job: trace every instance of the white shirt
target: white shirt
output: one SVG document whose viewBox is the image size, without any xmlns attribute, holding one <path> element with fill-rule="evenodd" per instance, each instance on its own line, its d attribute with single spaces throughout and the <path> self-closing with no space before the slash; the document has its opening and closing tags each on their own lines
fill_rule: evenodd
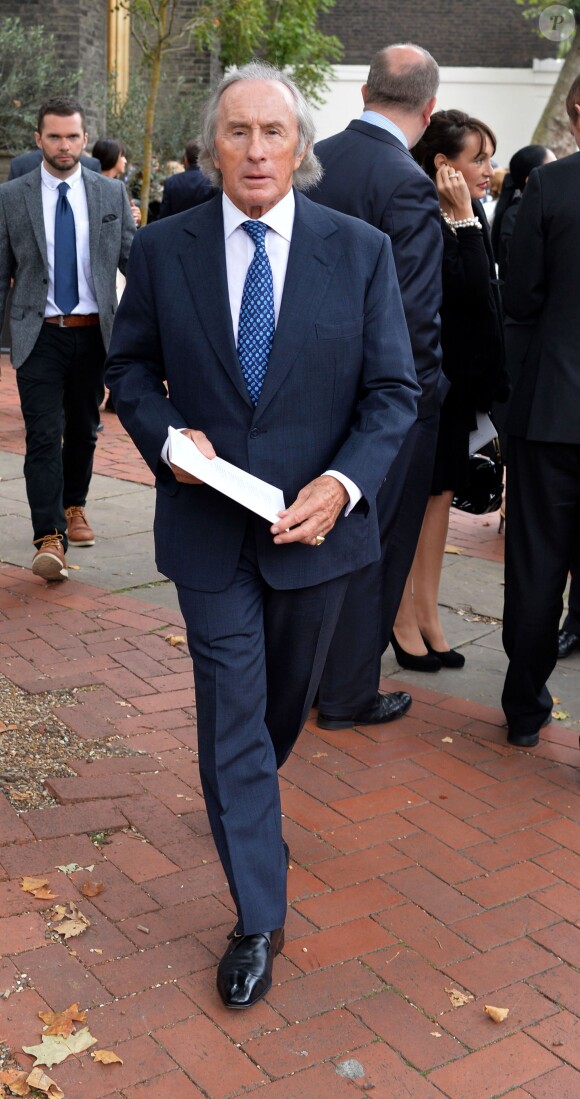
<svg viewBox="0 0 580 1099">
<path fill-rule="evenodd" d="M 98 309 L 91 270 L 89 242 L 89 220 L 87 199 L 80 164 L 73 174 L 64 181 L 48 172 L 42 162 L 41 169 L 41 191 L 47 252 L 49 278 L 48 295 L 45 310 L 45 317 L 56 316 L 61 314 L 54 300 L 54 253 L 56 209 L 59 197 L 58 188 L 61 182 L 66 182 L 69 186 L 67 197 L 73 211 L 75 225 L 79 302 L 72 312 L 76 314 L 86 314 L 97 313 Z"/>
<path fill-rule="evenodd" d="M 240 309 L 246 275 L 255 251 L 255 245 L 250 236 L 241 227 L 242 223 L 251 219 L 231 202 L 224 192 L 222 198 L 228 292 L 235 342 L 237 347 Z M 272 272 L 275 319 L 277 324 L 282 299 L 295 214 L 295 201 L 293 189 L 258 220 L 266 224 L 269 230 L 265 236 L 265 246 Z M 324 474 L 332 476 L 344 486 L 350 498 L 345 511 L 346 516 L 361 498 L 362 492 L 345 474 L 332 470 L 326 470 Z M 168 439 L 163 447 L 162 458 L 167 461 Z"/>
<path fill-rule="evenodd" d="M 408 150 L 409 146 L 408 139 L 399 126 L 386 116 L 380 113 L 366 108 L 361 115 L 360 120 L 383 129 L 395 136 Z"/>
</svg>

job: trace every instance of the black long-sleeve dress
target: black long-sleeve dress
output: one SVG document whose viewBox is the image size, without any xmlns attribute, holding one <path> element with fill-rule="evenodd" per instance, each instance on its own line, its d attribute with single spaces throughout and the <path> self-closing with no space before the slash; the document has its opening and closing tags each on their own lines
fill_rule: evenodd
<svg viewBox="0 0 580 1099">
<path fill-rule="evenodd" d="M 441 314 L 441 339 L 443 355 L 443 370 L 450 383 L 450 389 L 443 403 L 431 493 L 437 495 L 448 490 L 458 492 L 464 485 L 467 474 L 469 451 L 469 434 L 476 427 L 476 411 L 488 412 L 493 402 L 507 393 L 504 363 L 503 334 L 500 302 L 492 250 L 485 216 L 478 203 L 474 203 L 474 212 L 479 218 L 483 228 L 465 227 L 454 231 L 442 220 L 444 248 L 442 277 L 443 295 Z"/>
</svg>

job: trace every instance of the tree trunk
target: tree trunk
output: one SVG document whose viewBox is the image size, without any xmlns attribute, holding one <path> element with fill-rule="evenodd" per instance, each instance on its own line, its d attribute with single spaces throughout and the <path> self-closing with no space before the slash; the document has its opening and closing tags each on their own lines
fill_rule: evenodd
<svg viewBox="0 0 580 1099">
<path fill-rule="evenodd" d="M 568 117 L 566 111 L 565 102 L 568 91 L 573 81 L 580 73 L 580 28 L 577 27 L 576 34 L 540 120 L 534 132 L 532 142 L 544 145 L 552 150 L 559 159 L 577 150 L 576 142 L 569 131 Z"/>
<path fill-rule="evenodd" d="M 141 193 L 141 225 L 146 226 L 148 219 L 148 211 L 150 196 L 152 172 L 153 137 L 157 98 L 159 88 L 161 72 L 161 51 L 159 48 L 151 64 L 151 81 L 147 103 L 143 147 L 143 163 Z"/>
</svg>

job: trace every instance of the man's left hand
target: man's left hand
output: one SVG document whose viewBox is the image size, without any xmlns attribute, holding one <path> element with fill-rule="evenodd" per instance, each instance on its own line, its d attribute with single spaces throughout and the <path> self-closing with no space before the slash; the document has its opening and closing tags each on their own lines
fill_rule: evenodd
<svg viewBox="0 0 580 1099">
<path fill-rule="evenodd" d="M 321 475 L 301 489 L 292 505 L 280 513 L 280 520 L 270 528 L 275 544 L 298 542 L 316 547 L 332 529 L 341 511 L 349 501 L 347 490 L 337 479 L 330 475 Z"/>
</svg>

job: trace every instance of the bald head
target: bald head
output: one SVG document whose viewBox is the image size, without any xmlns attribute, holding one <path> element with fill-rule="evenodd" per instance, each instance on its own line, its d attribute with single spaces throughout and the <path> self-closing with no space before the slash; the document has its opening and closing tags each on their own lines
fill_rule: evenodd
<svg viewBox="0 0 580 1099">
<path fill-rule="evenodd" d="M 392 45 L 379 51 L 372 59 L 368 79 L 363 92 L 366 107 L 372 109 L 377 107 L 411 115 L 423 111 L 427 103 L 435 97 L 439 83 L 439 70 L 436 62 L 429 52 L 420 47 L 410 43 Z"/>
</svg>

